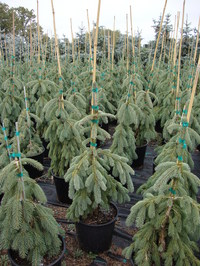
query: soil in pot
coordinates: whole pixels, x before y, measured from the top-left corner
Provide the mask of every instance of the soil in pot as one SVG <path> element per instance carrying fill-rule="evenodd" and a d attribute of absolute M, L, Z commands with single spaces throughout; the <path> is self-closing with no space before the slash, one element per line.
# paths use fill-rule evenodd
<path fill-rule="evenodd" d="M 43 175 L 43 171 L 39 171 L 39 170 L 30 165 L 25 165 L 24 167 L 28 172 L 30 177 L 34 179 Z M 39 162 L 43 165 L 44 152 L 45 150 L 43 147 L 43 151 L 41 153 L 31 156 L 27 156 L 27 158 L 30 158 L 35 160 Z"/>
<path fill-rule="evenodd" d="M 62 260 L 64 256 L 66 248 L 66 245 L 64 240 L 60 235 L 59 237 L 62 242 L 61 253 L 58 255 L 54 257 L 50 258 L 47 256 L 44 257 L 41 265 L 46 266 L 61 266 L 62 264 Z M 25 259 L 21 259 L 16 251 L 10 250 L 8 250 L 8 256 L 11 262 L 11 265 L 14 266 L 31 266 L 31 263 L 29 262 Z"/>
<path fill-rule="evenodd" d="M 63 178 L 56 176 L 52 171 L 52 175 L 54 179 L 54 183 L 56 188 L 57 196 L 58 200 L 63 203 L 70 204 L 72 203 L 72 200 L 68 197 L 69 183 L 65 182 L 64 178 Z"/>
<path fill-rule="evenodd" d="M 137 147 L 136 148 L 136 153 L 138 157 L 136 160 L 133 160 L 132 165 L 133 168 L 139 168 L 143 167 L 145 156 L 147 145 L 147 141 L 143 146 Z"/>
<path fill-rule="evenodd" d="M 76 224 L 76 230 L 78 238 L 80 248 L 87 252 L 98 253 L 103 252 L 109 249 L 111 245 L 112 241 L 112 238 L 116 220 L 118 216 L 118 212 L 117 207 L 113 204 L 111 204 L 110 209 L 109 211 L 106 211 L 99 209 L 95 212 L 88 216 L 87 219 Z"/>

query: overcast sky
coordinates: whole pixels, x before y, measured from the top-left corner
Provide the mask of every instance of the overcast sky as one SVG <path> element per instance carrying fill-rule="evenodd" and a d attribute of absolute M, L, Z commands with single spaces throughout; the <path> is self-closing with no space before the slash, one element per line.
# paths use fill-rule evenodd
<path fill-rule="evenodd" d="M 100 25 L 113 30 L 113 25 L 114 15 L 116 18 L 116 29 L 119 29 L 123 34 L 126 30 L 126 14 L 129 14 L 129 7 L 132 6 L 133 22 L 133 30 L 137 32 L 137 29 L 142 30 L 143 43 L 147 42 L 153 38 L 154 34 L 152 26 L 153 24 L 152 18 L 158 19 L 162 13 L 165 1 L 166 0 L 101 0 Z M 87 21 L 86 8 L 89 12 L 90 24 L 92 29 L 92 22 L 96 21 L 98 0 L 54 0 L 54 6 L 56 18 L 56 23 L 57 33 L 59 37 L 63 37 L 63 34 L 71 39 L 70 24 L 70 18 L 72 18 L 73 30 L 74 32 L 78 32 L 78 27 L 82 24 L 87 29 Z M 51 0 L 39 0 L 39 13 L 40 23 L 43 28 L 49 35 L 53 34 L 53 23 L 51 5 Z M 186 0 L 186 9 L 185 11 L 189 21 L 192 27 L 197 27 L 200 14 L 200 0 Z M 179 10 L 182 18 L 182 10 L 183 0 L 168 0 L 167 6 L 165 14 L 170 13 L 172 22 L 174 25 L 174 18 Z M 1 0 L 2 2 L 7 4 L 11 7 L 23 6 L 29 9 L 33 9 L 36 15 L 37 4 L 37 0 Z M 129 23 L 129 32 L 131 32 L 130 27 Z"/>

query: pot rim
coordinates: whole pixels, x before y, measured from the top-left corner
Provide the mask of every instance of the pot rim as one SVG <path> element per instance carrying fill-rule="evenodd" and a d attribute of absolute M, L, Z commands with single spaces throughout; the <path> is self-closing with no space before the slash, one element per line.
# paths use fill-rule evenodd
<path fill-rule="evenodd" d="M 65 253 L 66 248 L 66 244 L 63 237 L 60 235 L 59 236 L 59 237 L 62 242 L 62 251 L 58 258 L 56 260 L 46 266 L 52 266 L 56 264 L 59 260 L 61 260 Z M 10 249 L 8 249 L 8 256 L 11 262 L 14 266 L 21 266 L 15 262 L 11 255 L 12 250 Z"/>
<path fill-rule="evenodd" d="M 136 146 L 136 148 L 142 148 L 148 145 L 148 141 L 146 140 L 145 139 L 145 144 L 144 144 L 141 146 Z"/>
<path fill-rule="evenodd" d="M 106 223 L 100 224 L 87 224 L 80 220 L 80 221 L 76 223 L 76 225 L 79 224 L 89 227 L 102 227 L 110 224 L 116 221 L 117 220 L 119 211 L 115 203 L 111 202 L 110 201 L 110 205 L 111 205 L 115 208 L 116 212 L 116 216 L 110 221 Z"/>

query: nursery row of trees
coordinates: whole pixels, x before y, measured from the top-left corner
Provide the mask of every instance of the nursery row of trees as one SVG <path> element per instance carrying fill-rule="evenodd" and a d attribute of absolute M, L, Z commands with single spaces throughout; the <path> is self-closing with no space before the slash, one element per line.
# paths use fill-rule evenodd
<path fill-rule="evenodd" d="M 34 50 L 34 54 L 37 54 L 38 45 L 37 29 L 34 12 L 23 7 L 15 8 L 9 8 L 7 4 L 0 3 L 1 17 L 0 16 L 1 44 L 1 54 L 10 58 L 11 54 L 11 49 L 13 41 L 13 37 L 12 32 L 13 32 L 12 17 L 14 11 L 15 17 L 15 44 L 16 60 L 25 60 L 25 55 L 27 55 L 31 45 L 33 45 Z M 136 52 L 140 53 L 144 62 L 148 60 L 149 54 L 150 52 L 152 57 L 155 46 L 161 21 L 161 17 L 157 20 L 153 19 L 153 26 L 155 34 L 154 39 L 147 44 L 141 45 L 142 37 L 142 32 L 138 30 L 137 31 L 134 38 L 134 44 Z M 101 26 L 100 26 L 99 31 L 97 59 L 101 61 L 104 56 L 109 57 L 109 53 L 112 53 L 114 31 Z M 75 52 L 75 56 L 84 60 L 86 54 L 89 54 L 89 36 L 85 26 L 81 25 L 79 28 L 79 32 L 75 35 L 73 44 Z M 173 37 L 173 27 L 171 21 L 171 15 L 167 14 L 163 23 L 157 56 L 158 58 L 162 45 L 162 39 L 164 39 L 164 45 L 166 52 L 166 62 L 168 59 L 167 57 Z M 196 37 L 197 30 L 196 28 L 192 29 L 187 19 L 183 31 L 182 58 L 188 55 L 191 51 L 194 52 L 194 41 Z M 40 27 L 41 46 L 46 51 L 45 55 L 47 60 L 53 59 L 49 54 L 54 54 L 56 57 L 55 41 L 55 37 L 50 37 L 44 33 L 42 27 Z M 126 55 L 125 48 L 127 42 L 126 35 L 117 30 L 115 33 L 115 62 L 118 62 L 121 57 Z M 60 53 L 61 57 L 66 58 L 71 61 L 72 59 L 72 43 L 64 34 L 63 37 L 58 40 Z M 129 56 L 131 61 L 132 49 L 132 37 L 129 35 L 128 41 L 129 45 Z M 95 34 L 94 27 L 90 33 L 93 38 Z M 200 45 L 199 44 L 198 53 L 200 49 Z"/>

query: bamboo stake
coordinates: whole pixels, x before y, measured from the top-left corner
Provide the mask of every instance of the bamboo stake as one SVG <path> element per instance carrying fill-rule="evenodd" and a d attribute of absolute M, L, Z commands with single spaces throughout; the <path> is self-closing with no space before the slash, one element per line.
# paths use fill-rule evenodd
<path fill-rule="evenodd" d="M 115 43 L 115 17 L 114 15 L 114 19 L 113 32 L 113 40 L 112 53 L 112 71 L 114 67 L 114 57 Z"/>
<path fill-rule="evenodd" d="M 73 64 L 75 61 L 74 48 L 74 40 L 73 36 L 72 23 L 72 19 L 70 18 L 71 31 L 72 43 L 72 50 Z"/>
<path fill-rule="evenodd" d="M 162 42 L 160 55 L 159 60 L 158 69 L 160 66 L 160 64 L 161 62 L 163 49 L 165 36 L 165 31 L 162 37 Z"/>
<path fill-rule="evenodd" d="M 199 18 L 198 28 L 197 35 L 196 44 L 195 48 L 194 59 L 193 58 L 194 64 L 195 64 L 197 53 L 199 38 L 200 24 L 200 16 Z"/>
<path fill-rule="evenodd" d="M 8 66 L 8 56 L 7 49 L 6 38 L 5 31 L 4 33 L 4 40 L 5 50 L 5 54 L 7 66 Z"/>
<path fill-rule="evenodd" d="M 59 52 L 58 42 L 56 30 L 55 19 L 55 13 L 54 9 L 53 0 L 51 0 L 52 9 L 53 19 L 54 34 L 55 36 L 55 45 L 57 56 L 58 68 L 59 76 L 61 77 L 62 74 L 61 71 L 60 59 Z"/>
<path fill-rule="evenodd" d="M 32 21 L 30 21 L 30 65 L 32 65 Z"/>
<path fill-rule="evenodd" d="M 90 56 L 90 60 L 92 64 L 92 44 L 90 30 L 90 25 L 89 18 L 88 9 L 86 10 L 87 12 L 87 16 L 88 26 L 88 30 L 89 42 Z"/>
<path fill-rule="evenodd" d="M 130 21 L 131 29 L 132 43 L 132 49 L 133 59 L 134 57 L 135 49 L 134 45 L 133 34 L 133 29 L 132 16 L 132 9 L 130 5 Z"/>
<path fill-rule="evenodd" d="M 40 64 L 40 36 L 39 21 L 39 1 L 37 0 L 37 24 L 38 38 L 38 64 Z"/>
<path fill-rule="evenodd" d="M 110 64 L 110 40 L 109 29 L 108 32 L 108 61 Z"/>
<path fill-rule="evenodd" d="M 13 13 L 13 56 L 15 56 L 15 21 L 14 10 Z"/>
<path fill-rule="evenodd" d="M 182 45 L 183 33 L 184 20 L 185 8 L 185 0 L 184 0 L 183 5 L 182 23 L 181 30 L 181 36 L 179 49 L 179 53 L 178 68 L 178 75 L 177 84 L 176 97 L 179 97 L 180 81 L 180 74 L 181 58 Z"/>
<path fill-rule="evenodd" d="M 70 43 L 68 39 L 68 62 L 69 64 L 70 56 Z"/>
<path fill-rule="evenodd" d="M 99 0 L 98 5 L 97 18 L 96 29 L 95 34 L 94 49 L 94 62 L 93 77 L 93 83 L 97 82 L 96 81 L 96 61 L 97 47 L 98 37 L 99 21 L 100 14 L 101 0 Z"/>
<path fill-rule="evenodd" d="M 20 176 L 20 180 L 22 183 L 22 191 L 21 200 L 24 200 L 25 198 L 25 189 L 24 185 L 23 172 L 21 160 L 21 157 L 19 157 L 19 160 L 16 159 L 16 163 L 18 167 L 18 163 L 19 161 L 19 169 L 20 173 L 18 173 L 22 176 Z M 21 154 L 20 147 L 19 134 L 18 136 L 19 132 L 18 127 L 18 122 L 15 123 L 16 127 L 16 134 L 17 142 L 18 154 Z"/>
<path fill-rule="evenodd" d="M 129 49 L 128 34 L 128 14 L 126 14 L 126 21 L 127 35 L 127 75 L 128 77 L 129 63 Z"/>
<path fill-rule="evenodd" d="M 172 46 L 171 51 L 171 55 L 170 60 L 172 63 L 173 55 L 175 41 L 175 37 L 176 25 L 176 14 L 175 16 L 174 24 L 173 33 Z"/>
<path fill-rule="evenodd" d="M 165 3 L 162 16 L 160 27 L 158 36 L 155 50 L 154 55 L 152 66 L 151 71 L 152 73 L 154 69 L 154 67 L 156 56 L 158 46 L 161 32 L 162 28 L 162 26 L 164 18 L 166 8 L 167 2 L 167 0 L 165 0 Z"/>
<path fill-rule="evenodd" d="M 192 43 L 188 48 L 188 52 L 189 62 L 191 66 L 191 62 L 193 58 L 192 59 L 193 54 L 194 42 L 194 35 L 192 39 Z"/>
<path fill-rule="evenodd" d="M 176 37 L 174 47 L 174 53 L 173 64 L 174 68 L 176 64 L 176 56 L 177 58 L 176 51 L 177 43 L 178 31 L 179 25 L 180 13 L 178 10 L 177 15 L 177 22 Z"/>
<path fill-rule="evenodd" d="M 192 108 L 195 95 L 198 81 L 200 70 L 200 55 L 199 58 L 197 67 L 194 81 L 192 92 L 190 101 L 188 109 L 187 120 L 189 124 L 191 113 Z"/>

